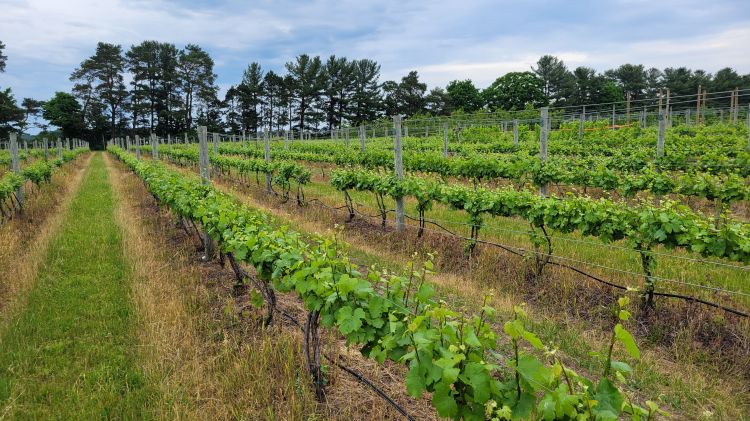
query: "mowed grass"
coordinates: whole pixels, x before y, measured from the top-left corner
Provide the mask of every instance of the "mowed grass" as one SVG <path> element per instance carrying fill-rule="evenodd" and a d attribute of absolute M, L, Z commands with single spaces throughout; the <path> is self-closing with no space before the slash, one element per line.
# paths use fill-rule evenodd
<path fill-rule="evenodd" d="M 52 241 L 34 287 L 29 292 L 25 306 L 0 335 L 0 418 L 21 419 L 149 419 L 147 408 L 154 395 L 137 363 L 137 346 L 134 333 L 135 318 L 131 304 L 128 268 L 123 252 L 121 235 L 113 215 L 114 201 L 106 170 L 101 155 L 97 153 L 86 172 L 80 191 L 73 201 L 59 233 Z"/>

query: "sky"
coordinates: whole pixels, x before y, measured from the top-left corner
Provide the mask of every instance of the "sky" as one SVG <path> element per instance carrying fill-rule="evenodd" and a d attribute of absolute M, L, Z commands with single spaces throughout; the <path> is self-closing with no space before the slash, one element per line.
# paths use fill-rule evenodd
<path fill-rule="evenodd" d="M 191 42 L 205 48 L 215 60 L 218 83 L 222 90 L 238 82 L 249 62 L 259 61 L 264 70 L 283 71 L 284 63 L 303 53 L 325 57 L 334 54 L 352 59 L 369 58 L 381 63 L 381 81 L 399 79 L 413 69 L 431 87 L 444 86 L 453 79 L 471 79 L 482 88 L 509 71 L 528 71 L 542 54 L 558 55 L 571 69 L 583 65 L 603 71 L 628 62 L 659 68 L 685 66 L 714 72 L 728 65 L 743 74 L 750 73 L 750 0 L 707 0 L 525 1 L 484 0 L 424 1 L 400 0 L 343 0 L 279 1 L 201 0 L 0 0 L 0 40 L 6 44 L 7 71 L 0 74 L 0 88 L 12 87 L 16 98 L 48 99 L 56 91 L 70 91 L 68 76 L 84 59 L 93 54 L 98 41 L 122 44 L 124 49 L 147 39 L 173 43 L 179 48 Z"/>

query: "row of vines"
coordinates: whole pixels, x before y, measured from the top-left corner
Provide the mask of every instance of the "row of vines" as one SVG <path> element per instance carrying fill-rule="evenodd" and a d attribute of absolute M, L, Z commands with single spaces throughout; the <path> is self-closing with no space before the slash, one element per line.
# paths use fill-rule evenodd
<path fill-rule="evenodd" d="M 308 311 L 304 329 L 308 367 L 320 397 L 325 391 L 325 372 L 321 363 L 320 326 L 334 329 L 345 338 L 349 346 L 358 347 L 363 355 L 382 363 L 387 359 L 407 366 L 406 389 L 411 396 L 418 397 L 425 392 L 432 393 L 432 404 L 441 416 L 456 419 L 478 420 L 541 419 L 588 419 L 615 420 L 625 416 L 638 420 L 655 418 L 663 413 L 654 402 L 637 403 L 624 386 L 632 368 L 627 362 L 615 360 L 617 344 L 630 359 L 637 360 L 641 353 L 625 326 L 630 317 L 627 297 L 622 297 L 612 310 L 612 328 L 610 346 L 600 357 L 601 374 L 592 380 L 567 367 L 553 345 L 544 343 L 526 327 L 524 308 L 516 308 L 515 317 L 502 323 L 502 330 L 510 343 L 510 357 L 505 359 L 495 327 L 500 324 L 492 307 L 484 305 L 478 314 L 466 315 L 452 310 L 434 297 L 434 288 L 427 279 L 434 269 L 430 258 L 419 264 L 413 263 L 404 274 L 385 273 L 372 268 L 365 273 L 348 259 L 344 243 L 337 237 L 308 236 L 285 228 L 275 228 L 264 213 L 247 208 L 232 197 L 202 183 L 198 178 L 185 176 L 158 163 L 139 161 L 122 148 L 110 147 L 110 151 L 141 177 L 157 200 L 181 218 L 201 225 L 240 274 L 248 277 L 265 301 L 271 322 L 275 304 L 275 292 L 296 293 Z M 239 267 L 242 262 L 254 268 L 254 275 L 249 275 Z"/>

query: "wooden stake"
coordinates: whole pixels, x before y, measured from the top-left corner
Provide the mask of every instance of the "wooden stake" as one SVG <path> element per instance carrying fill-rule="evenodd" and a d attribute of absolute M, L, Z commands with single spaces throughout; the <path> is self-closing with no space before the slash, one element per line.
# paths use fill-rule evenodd
<path fill-rule="evenodd" d="M 152 158 L 156 160 L 158 160 L 159 159 L 158 150 L 157 138 L 155 134 L 151 132 L 150 138 L 151 146 Z"/>
<path fill-rule="evenodd" d="M 700 125 L 701 103 L 702 86 L 700 84 L 698 88 L 696 107 L 696 127 Z"/>
<path fill-rule="evenodd" d="M 207 130 L 207 126 L 199 126 L 197 129 L 198 134 L 199 148 L 199 166 L 200 176 L 201 180 L 204 185 L 210 185 L 210 173 L 209 166 L 210 162 L 208 150 Z"/>
<path fill-rule="evenodd" d="M 449 130 L 447 121 L 446 123 L 445 121 L 443 124 L 443 156 L 447 158 L 448 156 L 448 130 Z"/>
<path fill-rule="evenodd" d="M 666 124 L 663 112 L 660 112 L 658 116 L 659 127 L 658 127 L 657 150 L 657 156 L 661 158 L 664 154 L 665 132 L 665 128 Z"/>
<path fill-rule="evenodd" d="M 583 105 L 582 110 L 580 117 L 578 132 L 578 138 L 579 142 L 583 140 L 584 132 L 586 109 L 585 105 L 584 107 Z"/>
<path fill-rule="evenodd" d="M 665 114 L 667 117 L 667 124 L 670 128 L 671 126 L 672 114 L 672 111 L 670 107 L 670 98 L 671 92 L 670 94 L 670 89 L 666 89 L 666 99 Z"/>
<path fill-rule="evenodd" d="M 270 143 L 268 133 L 264 131 L 264 157 L 267 164 L 271 164 L 270 147 Z M 270 171 L 266 171 L 265 176 L 265 184 L 267 193 L 272 193 L 272 175 Z"/>
<path fill-rule="evenodd" d="M 10 136 L 11 169 L 15 174 L 21 175 L 20 161 L 19 156 L 19 146 L 17 140 L 17 134 L 11 131 Z M 24 202 L 24 192 L 23 187 L 24 183 L 19 187 L 16 192 L 16 197 L 20 206 L 22 207 Z"/>
<path fill-rule="evenodd" d="M 397 115 L 393 117 L 394 131 L 394 162 L 395 174 L 399 180 L 403 180 L 402 155 L 401 122 L 401 115 Z M 395 209 L 396 227 L 398 232 L 402 232 L 405 230 L 404 211 L 404 202 L 403 197 L 396 198 L 396 211 Z"/>
<path fill-rule="evenodd" d="M 542 163 L 545 163 L 547 159 L 548 116 L 548 107 L 544 107 L 539 111 L 541 111 L 540 120 L 540 159 Z M 548 192 L 548 187 L 546 184 L 540 187 L 540 194 L 544 197 L 546 197 Z"/>
<path fill-rule="evenodd" d="M 631 98 L 631 94 L 629 91 L 626 96 L 626 123 L 629 127 L 630 121 L 630 116 Z"/>
<path fill-rule="evenodd" d="M 359 129 L 359 134 L 360 146 L 361 152 L 365 152 L 365 139 L 366 141 L 365 126 L 360 124 Z"/>
<path fill-rule="evenodd" d="M 198 126 L 197 130 L 199 146 L 199 168 L 201 181 L 203 185 L 210 185 L 209 164 L 209 158 L 207 134 L 207 126 Z M 214 250 L 213 240 L 207 232 L 203 232 L 204 251 L 203 260 L 208 261 L 213 258 Z"/>
<path fill-rule="evenodd" d="M 658 95 L 658 113 L 662 113 L 662 98 L 663 94 L 661 89 L 660 88 Z"/>

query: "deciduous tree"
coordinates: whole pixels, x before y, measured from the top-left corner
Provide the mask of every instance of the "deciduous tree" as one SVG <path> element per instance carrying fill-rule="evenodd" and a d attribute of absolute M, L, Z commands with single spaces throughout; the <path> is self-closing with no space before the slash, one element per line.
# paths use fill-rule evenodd
<path fill-rule="evenodd" d="M 544 93 L 544 88 L 543 81 L 531 72 L 512 72 L 504 75 L 495 80 L 491 85 L 482 92 L 485 101 L 489 108 L 493 110 L 521 110 L 525 108 L 529 105 L 536 107 L 542 106 L 547 103 L 547 99 Z"/>
<path fill-rule="evenodd" d="M 450 82 L 445 89 L 448 95 L 448 104 L 451 111 L 456 110 L 462 110 L 466 112 L 475 112 L 483 107 L 483 101 L 479 90 L 476 88 L 471 80 L 468 79 L 464 80 L 455 80 Z"/>

